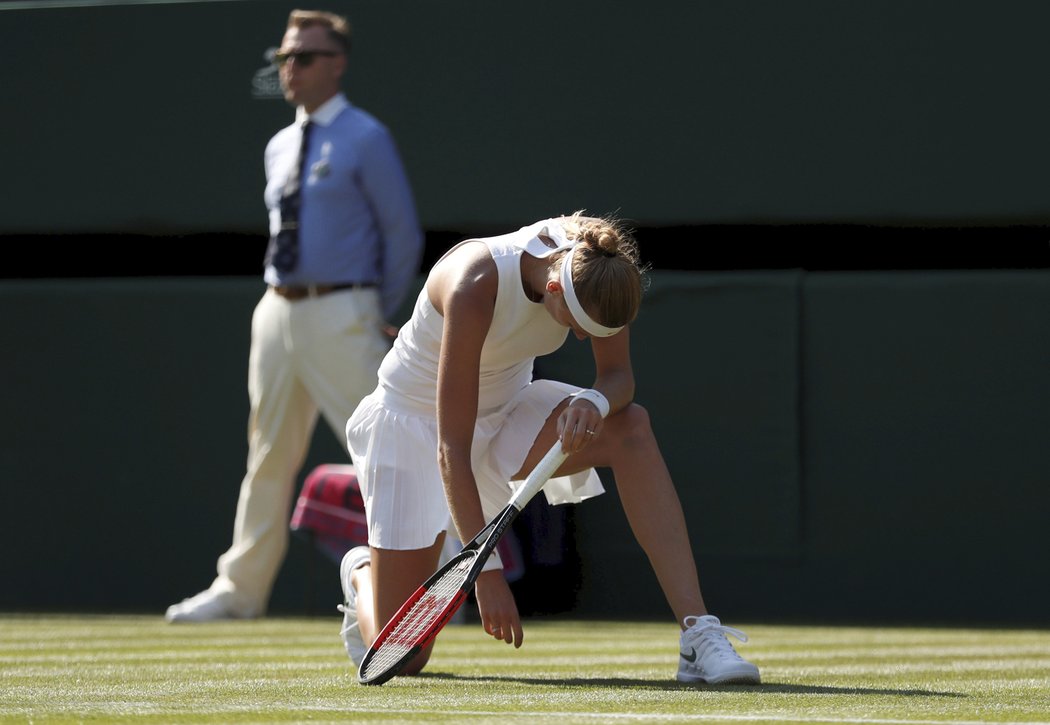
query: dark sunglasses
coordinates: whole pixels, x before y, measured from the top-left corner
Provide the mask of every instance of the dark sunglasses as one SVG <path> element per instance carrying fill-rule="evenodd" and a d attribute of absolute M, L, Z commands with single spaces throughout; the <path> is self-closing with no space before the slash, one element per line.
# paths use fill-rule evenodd
<path fill-rule="evenodd" d="M 283 66 L 290 60 L 295 60 L 297 66 L 305 68 L 311 65 L 317 56 L 322 56 L 331 57 L 341 55 L 337 51 L 325 50 L 309 50 L 307 51 L 293 51 L 287 52 L 277 51 L 274 55 L 274 61 L 279 66 Z"/>

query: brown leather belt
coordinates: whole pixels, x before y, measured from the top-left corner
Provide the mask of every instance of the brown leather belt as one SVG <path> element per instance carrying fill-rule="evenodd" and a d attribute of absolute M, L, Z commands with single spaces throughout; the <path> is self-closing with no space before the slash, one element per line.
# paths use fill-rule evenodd
<path fill-rule="evenodd" d="M 377 287 L 377 283 L 338 283 L 332 284 L 306 285 L 302 286 L 284 285 L 276 286 L 271 284 L 271 289 L 278 295 L 290 301 L 297 301 L 307 298 L 323 296 L 333 292 L 349 289 L 364 289 Z"/>

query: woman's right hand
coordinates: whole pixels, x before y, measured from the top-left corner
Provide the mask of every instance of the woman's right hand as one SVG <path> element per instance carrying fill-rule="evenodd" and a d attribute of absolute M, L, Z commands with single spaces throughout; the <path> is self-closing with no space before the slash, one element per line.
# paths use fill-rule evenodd
<path fill-rule="evenodd" d="M 519 648 L 523 640 L 523 632 L 520 618 L 513 595 L 501 569 L 482 572 L 475 585 L 475 590 L 483 628 L 488 635 Z"/>

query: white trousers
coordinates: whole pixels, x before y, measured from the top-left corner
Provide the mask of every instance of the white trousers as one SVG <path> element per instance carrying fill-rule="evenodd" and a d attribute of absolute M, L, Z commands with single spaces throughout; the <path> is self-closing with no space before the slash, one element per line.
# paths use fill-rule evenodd
<path fill-rule="evenodd" d="M 248 380 L 250 405 L 247 470 L 241 484 L 231 547 L 218 559 L 218 575 L 210 589 L 228 595 L 229 606 L 239 615 L 249 617 L 264 615 L 273 585 L 288 548 L 290 509 L 297 477 L 307 454 L 319 413 L 323 415 L 340 442 L 345 446 L 344 426 L 362 398 L 376 387 L 378 368 L 390 345 L 381 330 L 382 320 L 377 289 L 344 289 L 320 297 L 289 301 L 268 289 L 256 307 L 252 319 Z"/>

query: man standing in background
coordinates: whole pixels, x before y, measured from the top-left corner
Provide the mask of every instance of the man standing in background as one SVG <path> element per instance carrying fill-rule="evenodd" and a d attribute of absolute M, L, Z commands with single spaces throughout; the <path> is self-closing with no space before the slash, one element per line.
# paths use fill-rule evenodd
<path fill-rule="evenodd" d="M 268 287 L 253 313 L 248 383 L 250 403 L 248 463 L 240 492 L 231 547 L 218 559 L 218 575 L 208 589 L 167 609 L 168 622 L 195 622 L 263 616 L 287 549 L 290 505 L 296 478 L 305 459 L 319 414 L 323 415 L 345 448 L 345 425 L 361 399 L 375 388 L 379 366 L 396 331 L 390 324 L 420 269 L 424 242 L 408 180 L 390 132 L 372 116 L 350 104 L 340 89 L 350 45 L 350 29 L 346 18 L 322 11 L 293 10 L 276 59 L 286 100 L 297 108 L 296 122 L 275 134 L 265 149 L 265 200 L 269 213 L 271 238 L 263 274 Z"/>

